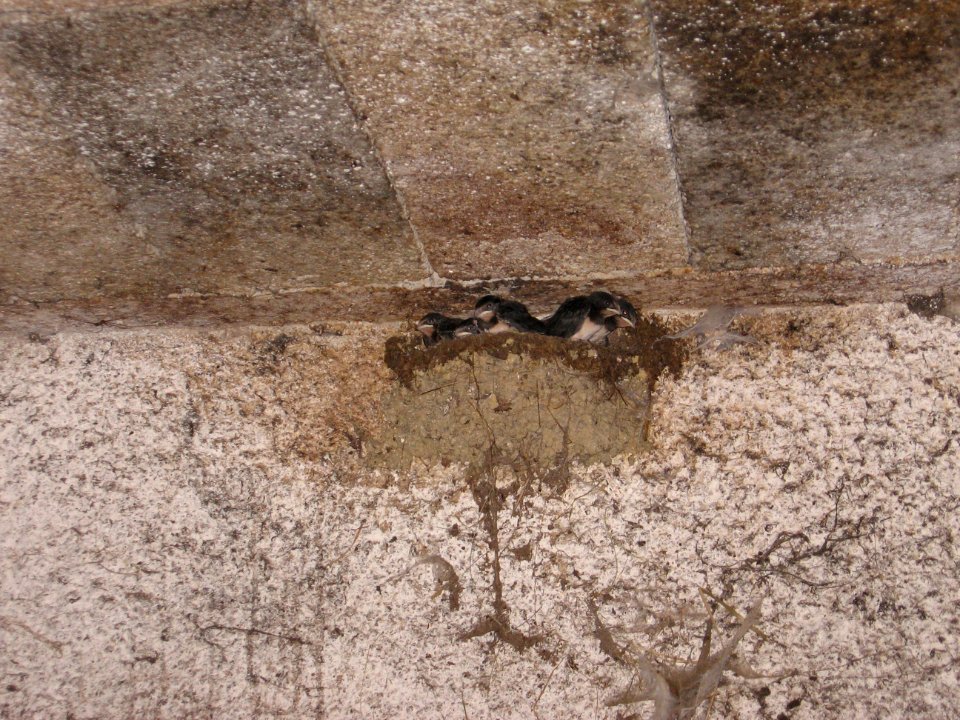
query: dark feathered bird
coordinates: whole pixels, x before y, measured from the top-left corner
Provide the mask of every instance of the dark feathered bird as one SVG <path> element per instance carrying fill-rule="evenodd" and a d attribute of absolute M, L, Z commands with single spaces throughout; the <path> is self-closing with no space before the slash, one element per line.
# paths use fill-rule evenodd
<path fill-rule="evenodd" d="M 546 326 L 542 321 L 531 315 L 525 305 L 519 302 L 504 299 L 495 295 L 487 295 L 482 297 L 477 301 L 473 314 L 476 319 L 490 325 L 485 331 L 493 334 L 504 332 L 522 332 L 546 334 Z"/>
<path fill-rule="evenodd" d="M 639 317 L 637 310 L 624 296 L 615 296 L 616 301 L 621 313 L 622 318 L 629 322 L 620 325 L 620 327 L 635 327 L 638 321 Z"/>
<path fill-rule="evenodd" d="M 471 317 L 464 320 L 454 329 L 454 337 L 464 337 L 482 334 L 489 329 L 489 324 L 476 318 Z"/>
<path fill-rule="evenodd" d="M 453 338 L 458 328 L 462 326 L 465 320 L 461 318 L 448 317 L 440 313 L 433 312 L 426 315 L 417 323 L 417 330 L 423 334 L 424 345 L 429 346 L 437 344 L 441 341 Z"/>
<path fill-rule="evenodd" d="M 629 322 L 622 313 L 615 297 L 606 292 L 598 291 L 586 296 L 575 296 L 564 301 L 550 318 L 546 319 L 547 334 L 558 337 L 595 342 L 605 339 L 610 331 L 606 322 L 610 318 L 613 330 L 622 322 Z"/>
<path fill-rule="evenodd" d="M 604 319 L 603 324 L 603 328 L 594 333 L 589 339 L 590 342 L 608 344 L 610 335 L 620 328 L 635 327 L 638 319 L 638 314 L 635 308 L 627 299 L 620 296 L 614 296 L 619 310 L 619 314 L 609 316 Z"/>
<path fill-rule="evenodd" d="M 489 328 L 489 323 L 472 317 L 464 319 L 446 316 L 440 313 L 429 313 L 417 323 L 417 330 L 423 334 L 425 346 L 431 346 L 445 340 L 482 334 Z"/>

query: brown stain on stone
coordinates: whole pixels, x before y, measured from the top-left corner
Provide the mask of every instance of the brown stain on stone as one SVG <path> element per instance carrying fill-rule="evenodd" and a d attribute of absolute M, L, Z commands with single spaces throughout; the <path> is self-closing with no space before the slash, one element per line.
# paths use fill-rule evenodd
<path fill-rule="evenodd" d="M 510 187 L 508 183 L 501 184 L 492 181 L 479 183 L 485 191 L 477 198 L 470 198 L 449 212 L 444 220 L 459 228 L 460 235 L 466 238 L 474 237 L 500 239 L 507 237 L 523 237 L 534 238 L 553 230 L 565 235 L 581 235 L 601 236 L 610 243 L 623 244 L 630 241 L 624 235 L 624 223 L 611 217 L 606 213 L 575 198 L 557 197 L 558 192 L 536 187 L 524 188 Z M 549 247 L 549 242 L 540 246 L 546 251 Z"/>
<path fill-rule="evenodd" d="M 678 164 L 696 265 L 724 269 L 761 265 L 907 257 L 955 251 L 960 246 L 958 205 L 960 160 L 952 149 L 960 137 L 960 2 L 828 2 L 801 0 L 747 5 L 688 0 L 679 2 L 655 2 L 657 30 L 678 150 Z"/>
<path fill-rule="evenodd" d="M 187 375 L 195 405 L 189 422 L 196 432 L 218 435 L 220 416 L 242 416 L 258 430 L 249 437 L 223 440 L 255 445 L 266 440 L 285 463 L 316 462 L 327 456 L 341 460 L 347 468 L 365 454 L 365 442 L 381 424 L 380 391 L 394 382 L 377 355 L 383 341 L 382 332 L 370 327 L 352 325 L 340 329 L 318 325 L 311 329 L 302 326 L 273 330 L 212 333 L 202 341 L 203 352 L 197 357 L 198 368 Z M 177 364 L 176 358 L 162 358 L 165 363 Z"/>
<path fill-rule="evenodd" d="M 99 289 L 109 296 L 162 294 L 180 291 L 231 292 L 292 287 L 348 281 L 370 283 L 420 279 L 425 274 L 408 225 L 372 145 L 360 129 L 334 72 L 327 66 L 315 29 L 299 2 L 243 2 L 230 0 L 145 9 L 126 8 L 11 24 L 0 28 L 5 42 L 0 59 L 24 92 L 33 93 L 47 119 L 32 142 L 40 144 L 61 138 L 112 196 L 116 215 L 115 244 L 124 247 L 98 269 L 104 277 Z M 57 236 L 58 226 L 50 225 L 33 242 Z M 67 288 L 40 288 L 40 294 L 67 295 Z M 56 167 L 37 167 L 34 174 L 56 173 Z M 77 266 L 75 274 L 90 273 L 89 267 Z"/>
<path fill-rule="evenodd" d="M 697 81 L 699 97 L 695 110 L 703 120 L 718 119 L 729 107 L 746 106 L 766 110 L 771 106 L 788 106 L 814 102 L 837 102 L 869 118 L 877 112 L 876 100 L 913 94 L 916 82 L 934 82 L 950 69 L 939 64 L 953 59 L 960 42 L 960 2 L 881 0 L 869 2 L 824 2 L 820 0 L 789 0 L 745 6 L 718 1 L 682 0 L 675 2 L 655 2 L 658 12 L 657 28 L 664 48 L 687 76 Z"/>
<path fill-rule="evenodd" d="M 483 277 L 491 271 L 491 262 L 509 263 L 511 273 L 524 274 L 524 269 L 545 275 L 562 274 L 574 254 L 584 258 L 601 257 L 606 261 L 618 258 L 627 263 L 643 228 L 643 218 L 619 211 L 608 204 L 593 202 L 589 196 L 575 192 L 575 188 L 520 182 L 515 177 L 497 173 L 484 179 L 457 177 L 422 184 L 430 192 L 422 198 L 419 207 L 422 214 L 418 229 L 433 238 L 440 262 L 440 272 L 454 271 L 465 276 Z M 467 185 L 473 190 L 468 194 L 462 192 Z"/>

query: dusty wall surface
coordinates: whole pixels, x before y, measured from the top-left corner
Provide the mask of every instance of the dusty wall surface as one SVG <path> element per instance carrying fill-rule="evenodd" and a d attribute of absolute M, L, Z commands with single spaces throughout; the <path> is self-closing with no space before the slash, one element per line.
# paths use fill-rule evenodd
<path fill-rule="evenodd" d="M 573 469 L 572 483 L 560 493 L 520 485 L 508 474 L 470 479 L 458 466 L 396 473 L 366 471 L 358 461 L 358 429 L 376 426 L 379 398 L 393 381 L 381 360 L 384 340 L 397 326 L 294 326 L 226 331 L 162 330 L 3 337 L 0 379 L 0 524 L 4 527 L 0 600 L 0 714 L 11 717 L 262 717 L 454 717 L 607 717 L 652 711 L 649 703 L 618 706 L 638 669 L 651 664 L 664 674 L 697 658 L 710 606 L 715 612 L 714 648 L 730 637 L 753 602 L 764 597 L 759 623 L 742 638 L 711 703 L 717 717 L 861 718 L 949 716 L 960 701 L 957 635 L 956 508 L 960 498 L 960 341 L 955 323 L 943 317 L 919 318 L 898 305 L 775 312 L 738 321 L 761 345 L 694 352 L 679 380 L 663 379 L 653 398 L 652 452 L 635 460 Z"/>

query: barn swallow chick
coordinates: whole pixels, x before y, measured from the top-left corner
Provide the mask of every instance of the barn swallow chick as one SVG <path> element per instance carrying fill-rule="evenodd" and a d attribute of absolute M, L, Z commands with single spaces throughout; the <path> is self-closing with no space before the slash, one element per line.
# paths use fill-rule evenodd
<path fill-rule="evenodd" d="M 542 321 L 531 315 L 524 304 L 514 301 L 506 300 L 494 295 L 487 295 L 482 297 L 477 301 L 473 314 L 477 320 L 488 325 L 485 331 L 494 334 L 505 332 L 520 332 L 546 334 L 546 326 Z"/>
<path fill-rule="evenodd" d="M 638 314 L 635 308 L 627 299 L 620 296 L 614 296 L 620 313 L 605 318 L 603 322 L 603 327 L 590 337 L 589 341 L 596 344 L 608 344 L 610 335 L 617 330 L 621 328 L 631 328 L 635 327 L 638 319 Z"/>
<path fill-rule="evenodd" d="M 466 321 L 461 318 L 453 318 L 434 312 L 426 315 L 417 323 L 417 330 L 424 335 L 423 340 L 425 346 L 432 346 L 444 340 L 452 339 L 457 331 Z"/>
<path fill-rule="evenodd" d="M 608 293 L 599 291 L 586 296 L 575 296 L 564 301 L 550 318 L 546 320 L 547 334 L 557 337 L 594 342 L 602 341 L 614 329 L 622 323 L 630 325 L 631 321 L 623 316 L 616 299 Z M 607 319 L 612 321 L 608 328 Z"/>
<path fill-rule="evenodd" d="M 620 310 L 620 323 L 617 327 L 635 327 L 638 321 L 639 317 L 637 310 L 625 297 L 619 296 L 615 296 L 618 307 Z"/>
<path fill-rule="evenodd" d="M 478 299 L 472 314 L 473 317 L 487 322 L 492 322 L 498 308 L 504 301 L 502 298 L 496 295 L 488 294 Z"/>
<path fill-rule="evenodd" d="M 452 335 L 457 338 L 473 336 L 482 334 L 489 329 L 489 324 L 472 317 L 463 320 L 458 324 Z"/>

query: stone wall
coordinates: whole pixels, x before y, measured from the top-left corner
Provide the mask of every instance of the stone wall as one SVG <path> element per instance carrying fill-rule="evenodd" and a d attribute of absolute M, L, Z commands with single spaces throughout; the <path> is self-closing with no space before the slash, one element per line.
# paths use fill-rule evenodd
<path fill-rule="evenodd" d="M 750 608 L 762 597 L 759 619 L 721 666 L 726 683 L 709 696 L 717 718 L 946 717 L 958 703 L 955 564 L 960 467 L 960 351 L 955 324 L 943 316 L 925 320 L 898 306 L 772 312 L 738 321 L 760 344 L 693 351 L 679 378 L 663 377 L 654 394 L 648 452 L 587 467 L 571 463 L 562 484 L 504 468 L 480 475 L 458 464 L 379 472 L 365 467 L 363 431 L 377 430 L 380 402 L 396 381 L 382 361 L 383 340 L 398 328 L 365 325 L 217 330 L 167 329 L 5 336 L 0 365 L 0 674 L 0 715 L 13 718 L 424 717 L 508 718 L 648 715 L 651 704 L 627 702 L 638 672 L 652 666 L 665 677 L 685 670 L 693 688 L 703 679 L 693 671 L 712 614 L 714 651 L 733 638 Z M 666 318 L 672 328 L 691 322 L 689 315 Z"/>

